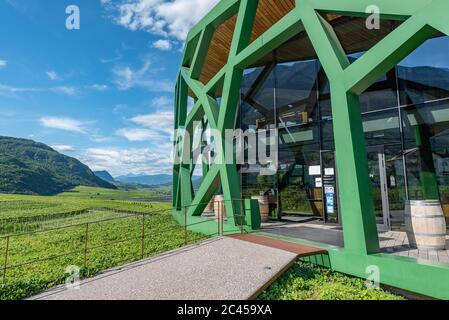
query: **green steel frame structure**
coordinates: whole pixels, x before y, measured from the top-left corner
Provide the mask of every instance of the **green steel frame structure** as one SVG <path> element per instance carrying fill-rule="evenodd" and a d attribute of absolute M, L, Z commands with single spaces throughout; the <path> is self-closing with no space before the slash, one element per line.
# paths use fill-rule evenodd
<path fill-rule="evenodd" d="M 314 259 L 337 271 L 365 278 L 371 265 L 379 267 L 381 283 L 438 298 L 449 298 L 449 265 L 419 261 L 415 259 L 380 253 L 378 236 L 365 148 L 359 97 L 367 88 L 427 40 L 440 32 L 449 35 L 449 21 L 446 16 L 449 11 L 449 1 L 442 0 L 297 0 L 295 8 L 254 41 L 250 41 L 258 4 L 258 0 L 222 0 L 208 15 L 191 30 L 188 37 L 176 88 L 175 129 L 183 129 L 193 135 L 193 122 L 207 119 L 209 126 L 224 133 L 226 129 L 235 129 L 243 73 L 246 68 L 301 32 L 306 32 L 330 81 L 339 190 L 345 248 L 328 247 L 328 254 Z M 190 222 L 202 221 L 201 214 L 220 186 L 225 197 L 228 219 L 227 228 L 231 231 L 237 227 L 232 213 L 240 210 L 239 203 L 230 201 L 241 197 L 239 173 L 235 164 L 214 164 L 204 170 L 205 175 L 197 194 L 193 196 L 191 178 L 195 165 L 193 161 L 174 166 L 173 204 L 175 217 L 181 221 L 183 209 Z M 404 21 L 396 29 L 351 64 L 330 24 L 322 17 L 322 13 L 359 17 L 367 16 L 366 7 L 377 4 L 381 11 L 381 18 Z M 207 84 L 199 80 L 214 30 L 225 21 L 235 15 L 237 19 L 227 63 Z M 175 152 L 179 154 L 188 149 L 189 140 L 176 136 Z M 217 156 L 224 160 L 227 140 L 216 141 Z M 189 88 L 196 98 L 194 108 L 188 113 L 188 102 Z M 221 104 L 214 93 L 217 86 L 222 87 Z M 213 223 L 197 230 L 212 233 Z"/>

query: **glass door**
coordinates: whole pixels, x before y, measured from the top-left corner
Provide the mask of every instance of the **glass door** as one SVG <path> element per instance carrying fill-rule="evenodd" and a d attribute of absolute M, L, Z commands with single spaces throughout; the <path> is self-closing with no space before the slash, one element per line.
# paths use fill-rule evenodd
<path fill-rule="evenodd" d="M 404 220 L 404 208 L 406 197 L 404 175 L 403 159 L 400 146 L 395 145 L 385 146 L 371 147 L 367 149 L 369 173 L 372 186 L 374 208 L 377 222 L 380 230 L 389 230 L 397 227 L 401 228 Z"/>
<path fill-rule="evenodd" d="M 404 229 L 404 218 L 405 202 L 407 199 L 404 165 L 404 159 L 399 145 L 384 146 L 385 170 L 385 175 L 386 179 L 385 183 L 387 190 L 390 225 L 391 229 Z"/>
<path fill-rule="evenodd" d="M 388 191 L 386 183 L 385 155 L 383 146 L 379 147 L 372 147 L 367 149 L 368 163 L 369 173 L 372 189 L 374 209 L 378 226 L 382 230 L 388 230 L 390 227 L 389 212 Z"/>

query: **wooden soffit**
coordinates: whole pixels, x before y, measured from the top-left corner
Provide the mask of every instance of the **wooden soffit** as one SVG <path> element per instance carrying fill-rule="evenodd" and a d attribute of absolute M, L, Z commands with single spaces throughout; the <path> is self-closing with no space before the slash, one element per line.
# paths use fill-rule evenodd
<path fill-rule="evenodd" d="M 388 21 L 382 20 L 382 24 L 380 30 L 367 30 L 365 23 L 365 19 L 359 18 L 345 17 L 334 15 L 324 15 L 333 27 L 346 52 L 348 53 L 366 50 L 378 42 L 390 32 L 399 22 Z M 200 78 L 201 82 L 206 83 L 216 75 L 222 68 L 226 64 L 236 22 L 236 16 L 233 16 L 218 27 L 215 31 L 211 41 Z M 295 0 L 259 0 L 259 3 L 251 38 L 251 42 L 255 40 L 282 18 L 294 9 Z M 309 59 L 316 57 L 315 52 L 306 34 L 303 32 L 284 44 L 280 47 L 250 67 L 261 66 L 273 61 L 280 62 L 285 62 Z M 219 88 L 216 95 L 220 95 Z"/>

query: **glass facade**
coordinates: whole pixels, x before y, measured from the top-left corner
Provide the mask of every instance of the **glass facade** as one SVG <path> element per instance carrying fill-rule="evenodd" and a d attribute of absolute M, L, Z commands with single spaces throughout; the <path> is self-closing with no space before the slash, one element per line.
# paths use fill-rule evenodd
<path fill-rule="evenodd" d="M 370 177 L 373 186 L 374 204 L 379 225 L 400 229 L 403 225 L 404 205 L 407 199 L 441 199 L 445 213 L 449 218 L 449 37 L 439 37 L 427 41 L 417 50 L 380 79 L 360 96 L 360 101 L 367 152 Z M 282 215 L 295 215 L 316 216 L 328 221 L 338 221 L 338 194 L 333 135 L 332 111 L 328 81 L 318 60 L 311 60 L 273 64 L 246 71 L 242 84 L 239 123 L 242 130 L 278 128 L 278 173 L 271 176 L 261 176 L 259 166 L 251 164 L 241 166 L 243 198 L 266 195 L 270 201 L 271 214 L 275 217 Z M 348 54 L 350 61 L 357 59 L 364 52 Z"/>

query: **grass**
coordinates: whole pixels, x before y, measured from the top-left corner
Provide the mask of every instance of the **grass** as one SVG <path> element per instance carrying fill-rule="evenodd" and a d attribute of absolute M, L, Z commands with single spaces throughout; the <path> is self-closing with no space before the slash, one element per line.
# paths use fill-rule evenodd
<path fill-rule="evenodd" d="M 171 216 L 171 204 L 167 203 L 133 201 L 132 198 L 149 198 L 143 191 L 115 191 L 81 187 L 67 193 L 52 197 L 8 195 L 0 195 L 0 232 L 4 233 L 0 241 L 0 300 L 21 299 L 43 290 L 65 282 L 67 267 L 76 266 L 80 268 L 81 277 L 92 276 L 104 270 L 142 259 L 142 225 L 145 231 L 144 244 L 144 259 L 185 245 L 184 230 Z M 3 267 L 5 262 L 6 234 L 11 235 L 9 241 L 6 280 L 3 284 Z M 192 242 L 202 240 L 204 236 L 189 232 L 188 240 Z M 84 264 L 86 239 L 88 244 L 87 259 Z M 113 200 L 113 198 L 126 198 L 130 201 Z M 34 233 L 20 234 L 24 231 L 34 231 Z M 32 264 L 20 265 L 35 260 Z"/>
<path fill-rule="evenodd" d="M 315 266 L 309 263 L 298 261 L 291 269 L 259 296 L 259 300 L 403 300 L 403 298 L 381 289 L 375 290 L 367 288 L 364 280 L 347 276 L 337 272 L 332 271 L 328 269 Z"/>
<path fill-rule="evenodd" d="M 78 187 L 73 190 L 56 196 L 36 196 L 0 194 L 0 234 L 23 232 L 38 230 L 45 225 L 49 226 L 58 227 L 57 222 L 65 225 L 69 222 L 69 218 L 81 220 L 98 219 L 100 211 L 108 211 L 109 216 L 113 210 L 117 213 L 123 212 L 130 213 L 149 213 L 162 210 L 169 208 L 168 203 L 150 202 L 151 197 L 158 197 L 158 193 L 154 191 L 138 190 L 127 191 L 121 190 L 114 190 L 85 187 Z M 127 199 L 125 200 L 115 200 L 117 199 Z"/>

